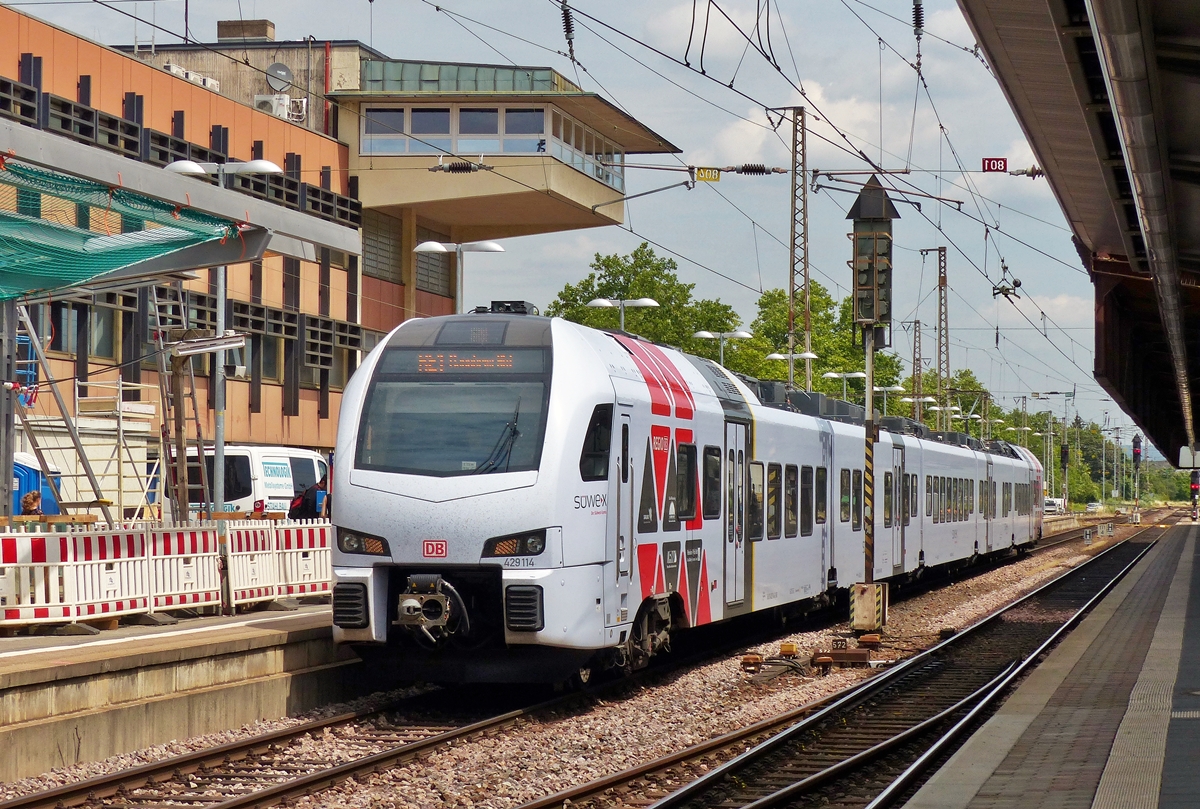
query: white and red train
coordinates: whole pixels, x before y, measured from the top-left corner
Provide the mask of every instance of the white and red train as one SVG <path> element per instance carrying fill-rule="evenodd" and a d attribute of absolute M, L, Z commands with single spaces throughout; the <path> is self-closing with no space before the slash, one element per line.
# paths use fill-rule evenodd
<path fill-rule="evenodd" d="M 743 379 L 710 361 L 628 335 L 591 329 L 565 320 L 491 312 L 405 321 L 369 355 L 344 390 L 334 476 L 334 625 L 338 642 L 391 646 L 397 672 L 427 679 L 547 680 L 599 666 L 639 667 L 681 630 L 758 611 L 807 609 L 863 577 L 863 491 L 864 429 L 848 405 L 802 395 L 764 404 L 782 387 Z M 875 448 L 874 578 L 884 581 L 1034 543 L 1041 532 L 1042 470 L 1034 454 L 1011 444 L 929 434 L 910 421 L 888 420 Z M 823 406 L 849 415 L 812 415 Z"/>

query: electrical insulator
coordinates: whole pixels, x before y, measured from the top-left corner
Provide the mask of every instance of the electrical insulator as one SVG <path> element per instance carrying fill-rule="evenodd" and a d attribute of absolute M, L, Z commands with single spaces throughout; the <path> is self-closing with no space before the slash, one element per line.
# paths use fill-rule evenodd
<path fill-rule="evenodd" d="M 736 173 L 747 175 L 766 175 L 772 172 L 763 164 L 743 164 L 735 169 Z"/>
<path fill-rule="evenodd" d="M 479 170 L 479 167 L 473 163 L 465 161 L 458 161 L 445 164 L 445 171 L 448 173 L 471 173 Z"/>
<path fill-rule="evenodd" d="M 914 33 L 918 41 L 922 37 L 924 25 L 924 12 L 922 0 L 914 0 L 912 13 Z"/>
<path fill-rule="evenodd" d="M 561 4 L 562 18 L 562 22 L 564 33 L 566 40 L 570 41 L 574 39 L 574 25 L 573 18 L 571 14 L 571 10 L 566 0 L 562 0 Z"/>

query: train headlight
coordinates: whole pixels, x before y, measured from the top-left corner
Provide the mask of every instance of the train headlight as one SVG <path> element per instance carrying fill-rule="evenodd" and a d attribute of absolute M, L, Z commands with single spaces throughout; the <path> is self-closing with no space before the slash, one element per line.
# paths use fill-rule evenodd
<path fill-rule="evenodd" d="M 377 555 L 391 555 L 387 541 L 381 538 L 347 530 L 339 527 L 337 531 L 337 542 L 339 550 L 346 553 Z"/>
<path fill-rule="evenodd" d="M 528 532 L 489 539 L 484 546 L 482 556 L 486 558 L 521 556 L 535 556 L 540 554 L 546 549 L 546 531 L 543 529 L 538 531 Z"/>

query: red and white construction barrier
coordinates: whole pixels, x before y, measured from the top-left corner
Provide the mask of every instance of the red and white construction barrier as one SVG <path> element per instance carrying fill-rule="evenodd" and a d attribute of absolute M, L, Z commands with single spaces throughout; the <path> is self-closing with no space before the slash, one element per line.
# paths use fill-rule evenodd
<path fill-rule="evenodd" d="M 276 545 L 280 563 L 280 575 L 279 594 L 283 596 L 302 596 L 326 594 L 331 591 L 332 564 L 331 551 L 333 529 L 329 522 L 303 521 L 301 525 L 291 524 L 276 528 Z"/>
<path fill-rule="evenodd" d="M 234 606 L 262 601 L 274 600 L 278 596 L 279 574 L 279 561 L 275 545 L 275 530 L 271 525 L 258 522 L 233 522 L 228 529 L 227 540 L 228 570 L 232 602 Z"/>
<path fill-rule="evenodd" d="M 165 530 L 150 531 L 150 561 L 153 585 L 151 611 L 216 606 L 222 604 L 219 546 L 216 528 L 210 527 L 183 526 Z"/>
<path fill-rule="evenodd" d="M 0 628 L 45 623 L 68 623 L 175 609 L 223 606 L 229 608 L 290 596 L 327 595 L 331 589 L 332 526 L 326 521 L 302 521 L 277 524 L 251 521 L 229 522 L 223 555 L 215 524 L 133 525 L 61 532 L 9 530 L 0 532 Z"/>

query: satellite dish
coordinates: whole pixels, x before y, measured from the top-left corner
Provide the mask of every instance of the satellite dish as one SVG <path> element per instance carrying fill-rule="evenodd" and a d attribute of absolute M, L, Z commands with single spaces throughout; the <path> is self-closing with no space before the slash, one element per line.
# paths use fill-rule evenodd
<path fill-rule="evenodd" d="M 282 63 L 277 62 L 272 64 L 266 69 L 267 79 L 267 83 L 272 90 L 278 93 L 283 92 L 293 85 L 293 73 L 289 67 Z"/>

